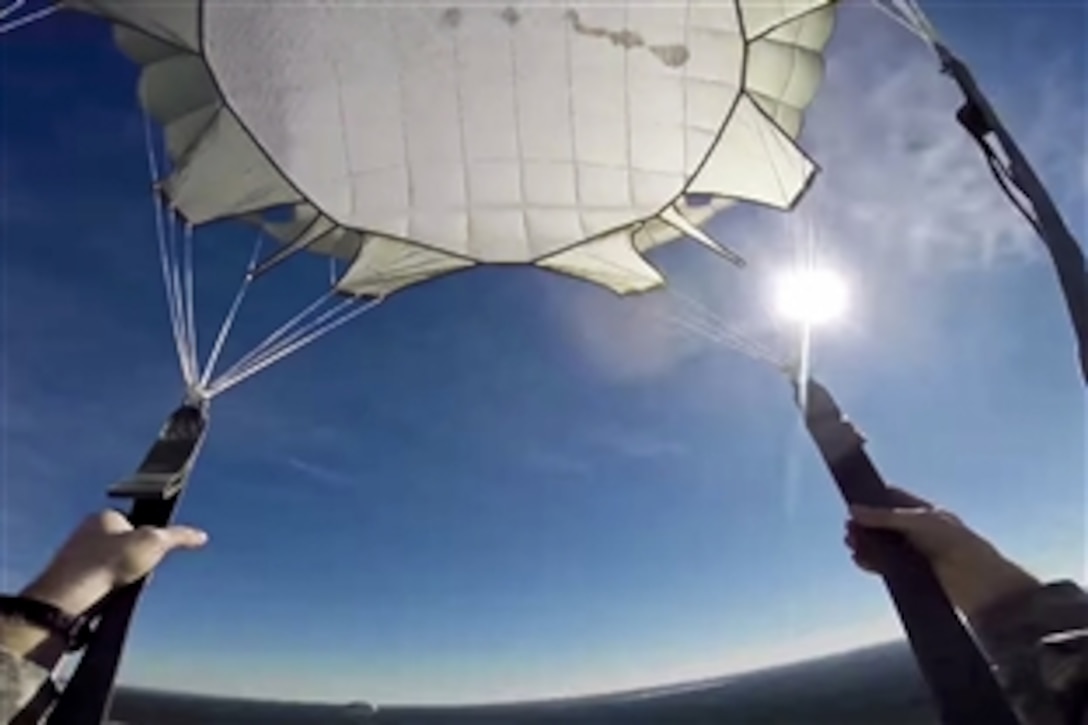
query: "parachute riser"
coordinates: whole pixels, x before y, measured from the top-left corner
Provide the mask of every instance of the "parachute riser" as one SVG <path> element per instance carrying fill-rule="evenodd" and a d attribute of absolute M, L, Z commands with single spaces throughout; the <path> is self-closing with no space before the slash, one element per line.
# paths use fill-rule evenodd
<path fill-rule="evenodd" d="M 201 400 L 188 400 L 171 414 L 134 475 L 116 483 L 108 489 L 108 496 L 115 498 L 167 500 L 177 497 L 183 489 L 206 436 L 208 417 L 208 403 Z"/>
<path fill-rule="evenodd" d="M 944 725 L 973 725 L 984 722 L 990 725 L 1019 725 L 1019 720 L 1007 702 L 986 661 L 962 623 L 927 559 L 898 533 L 873 531 L 866 534 L 867 554 L 872 556 L 895 605 L 922 673 L 933 695 Z M 889 489 L 864 449 L 865 440 L 847 420 L 829 390 L 810 378 L 806 383 L 796 383 L 795 388 L 809 434 L 817 446 L 846 503 L 889 508 L 894 504 Z"/>
<path fill-rule="evenodd" d="M 149 526 L 160 527 L 170 524 L 206 435 L 208 424 L 208 404 L 206 400 L 189 398 L 169 416 L 134 475 L 110 487 L 107 493 L 112 497 L 134 500 L 127 517 L 133 527 Z M 113 685 L 120 662 L 131 619 L 148 578 L 145 577 L 115 591 L 96 608 L 98 619 L 83 656 L 47 721 L 48 725 L 76 725 L 104 722 L 110 707 Z"/>
<path fill-rule="evenodd" d="M 944 45 L 935 42 L 934 47 L 942 65 L 942 71 L 951 77 L 964 94 L 965 104 L 957 111 L 957 120 L 978 144 L 994 171 L 999 183 L 1012 202 L 1025 217 L 1047 249 L 1059 281 L 1074 330 L 1082 377 L 1088 385 L 1088 271 L 1083 250 L 1065 223 L 1056 205 L 1036 172 L 979 87 L 968 67 Z M 1006 178 L 1030 203 L 1030 209 L 1025 209 L 1006 186 Z M 995 139 L 1008 164 L 1001 162 L 991 143 Z"/>
<path fill-rule="evenodd" d="M 922 40 L 936 55 L 945 74 L 951 77 L 964 95 L 965 103 L 957 112 L 957 119 L 982 150 L 997 182 L 1012 203 L 1033 228 L 1049 253 L 1058 278 L 1075 333 L 1082 377 L 1088 385 L 1088 271 L 1083 250 L 1066 225 L 1058 209 L 1038 175 L 980 88 L 968 67 L 944 43 L 915 0 L 872 0 L 875 6 Z M 1014 187 L 1030 204 L 1025 205 L 1010 187 Z"/>

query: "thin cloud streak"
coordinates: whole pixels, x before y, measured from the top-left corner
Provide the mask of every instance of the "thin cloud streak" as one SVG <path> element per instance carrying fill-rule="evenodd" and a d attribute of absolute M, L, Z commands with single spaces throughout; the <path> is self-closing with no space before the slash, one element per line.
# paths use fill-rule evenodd
<path fill-rule="evenodd" d="M 294 457 L 289 457 L 286 462 L 289 467 L 303 474 L 311 483 L 315 482 L 327 488 L 331 488 L 340 492 L 346 491 L 357 492 L 360 486 L 360 477 L 320 464 Z M 344 436 L 342 443 L 347 444 L 351 441 L 348 436 Z"/>

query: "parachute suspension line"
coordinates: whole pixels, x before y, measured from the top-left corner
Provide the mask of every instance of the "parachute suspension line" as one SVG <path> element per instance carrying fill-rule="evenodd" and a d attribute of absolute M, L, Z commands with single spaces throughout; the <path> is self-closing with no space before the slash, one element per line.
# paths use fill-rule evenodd
<path fill-rule="evenodd" d="M 335 286 L 340 276 L 336 257 L 330 254 L 329 259 L 329 280 L 330 286 Z"/>
<path fill-rule="evenodd" d="M 696 299 L 666 285 L 665 292 L 670 298 L 687 306 L 687 311 L 674 316 L 658 314 L 661 319 L 678 323 L 682 327 L 711 341 L 745 355 L 757 361 L 767 363 L 779 370 L 785 369 L 785 362 L 782 357 L 763 345 L 736 330 L 727 320 Z"/>
<path fill-rule="evenodd" d="M 0 24 L 0 35 L 4 34 L 29 25 L 45 18 L 63 9 L 61 3 L 55 3 L 4 23 Z M 0 20 L 4 20 L 15 13 L 25 5 L 25 0 L 15 0 L 0 10 Z"/>
<path fill-rule="evenodd" d="M 184 267 L 185 253 L 179 253 L 178 228 L 180 222 L 175 208 L 172 206 L 167 209 L 168 234 L 167 243 L 171 257 L 173 300 L 180 338 L 179 342 L 183 375 L 187 388 L 191 391 L 197 376 L 192 362 L 193 358 L 187 308 L 187 295 L 184 282 L 185 276 Z"/>
<path fill-rule="evenodd" d="M 26 0 L 12 0 L 14 1 L 0 9 L 0 20 L 2 20 L 13 14 L 25 5 Z"/>
<path fill-rule="evenodd" d="M 200 365 L 198 359 L 198 346 L 195 312 L 194 257 L 194 250 L 193 229 L 192 225 L 186 222 L 183 227 L 182 242 L 182 252 L 183 296 L 186 327 L 186 340 L 190 371 L 194 381 L 200 377 Z"/>
<path fill-rule="evenodd" d="M 788 368 L 781 356 L 762 344 L 741 333 L 723 316 L 715 312 L 698 300 L 666 284 L 663 291 L 672 299 L 687 307 L 687 312 L 679 315 L 671 315 L 656 313 L 660 320 L 677 322 L 682 327 L 713 342 L 731 348 L 756 360 L 767 363 L 781 370 Z M 620 269 L 622 268 L 611 261 L 594 255 L 600 261 Z"/>
<path fill-rule="evenodd" d="M 167 237 L 165 213 L 162 207 L 161 200 L 156 197 L 153 201 L 156 217 L 158 242 L 164 289 L 167 299 L 167 304 L 176 351 L 180 368 L 184 377 L 186 373 L 186 357 L 182 344 L 183 337 L 180 325 L 174 282 L 173 260 Z"/>
<path fill-rule="evenodd" d="M 766 347 L 735 330 L 725 318 L 714 312 L 697 300 L 665 285 L 664 292 L 672 299 L 686 306 L 687 310 L 674 315 L 655 311 L 654 315 L 663 322 L 672 323 L 708 341 L 748 356 L 757 361 L 766 363 L 781 371 L 786 371 L 788 367 L 782 358 Z M 591 254 L 594 259 L 619 271 L 627 271 L 624 267 L 603 256 Z"/>
<path fill-rule="evenodd" d="M 153 135 L 150 118 L 145 114 L 145 141 L 149 172 L 153 188 L 152 196 L 161 269 L 174 342 L 182 375 L 188 389 L 192 390 L 195 376 L 189 371 L 188 357 L 184 347 L 184 337 L 180 315 L 179 291 L 175 283 L 176 277 L 174 251 L 168 237 L 166 212 L 157 187 L 159 176 L 159 166 L 154 146 Z"/>
<path fill-rule="evenodd" d="M 221 324 L 211 351 L 205 365 L 199 381 L 199 389 L 202 393 L 206 391 L 216 366 L 223 347 L 229 335 L 248 290 L 255 278 L 254 273 L 262 246 L 262 235 L 258 233 L 246 272 L 233 301 Z"/>
<path fill-rule="evenodd" d="M 301 311 L 274 331 L 217 378 L 219 380 L 234 376 L 237 372 L 249 365 L 253 360 L 266 354 L 277 345 L 284 338 L 294 334 L 294 328 L 301 326 L 304 319 L 333 298 L 335 290 L 330 289 Z"/>
<path fill-rule="evenodd" d="M 243 382 L 247 379 L 327 334 L 376 307 L 384 301 L 384 297 L 374 298 L 361 305 L 361 298 L 352 297 L 344 300 L 332 310 L 324 314 L 310 325 L 312 329 L 307 333 L 300 332 L 290 343 L 286 342 L 277 349 L 232 377 L 216 381 L 208 392 L 209 397 L 215 396 Z M 338 317 L 334 317 L 335 313 L 345 311 Z M 347 309 L 355 305 L 354 309 Z"/>
<path fill-rule="evenodd" d="M 249 369 L 259 366 L 264 366 L 264 361 L 277 356 L 285 349 L 292 346 L 299 340 L 324 323 L 331 317 L 352 305 L 357 298 L 347 298 L 341 300 L 329 309 L 327 309 L 315 318 L 299 325 L 288 334 L 282 335 L 280 340 L 273 345 L 268 346 L 258 354 L 251 354 L 244 364 L 235 366 L 233 376 L 240 374 L 246 374 Z M 331 294 L 325 299 L 332 299 Z"/>
<path fill-rule="evenodd" d="M 915 0 L 872 0 L 872 4 L 880 11 L 931 47 L 939 43 L 939 37 L 935 28 Z"/>
<path fill-rule="evenodd" d="M 185 334 L 181 300 L 182 296 L 178 267 L 179 263 L 176 252 L 176 228 L 174 222 L 173 211 L 167 206 L 165 201 L 160 199 L 165 226 L 165 234 L 164 245 L 166 250 L 169 279 L 167 285 L 168 302 L 170 306 L 179 358 L 180 367 L 187 386 L 191 378 L 188 354 L 185 345 Z"/>
<path fill-rule="evenodd" d="M 788 366 L 783 358 L 762 344 L 735 330 L 727 320 L 697 300 L 676 290 L 666 286 L 665 291 L 670 298 L 687 305 L 689 316 L 658 315 L 662 319 L 676 322 L 690 331 L 701 335 L 706 339 L 731 348 L 756 360 L 767 363 L 780 370 L 785 370 Z M 704 319 L 699 319 L 700 314 Z"/>
<path fill-rule="evenodd" d="M 749 339 L 724 329 L 716 328 L 704 321 L 681 316 L 655 312 L 655 316 L 666 323 L 670 323 L 710 342 L 742 354 L 756 361 L 765 363 L 779 371 L 785 373 L 790 371 L 789 365 L 779 356 Z"/>

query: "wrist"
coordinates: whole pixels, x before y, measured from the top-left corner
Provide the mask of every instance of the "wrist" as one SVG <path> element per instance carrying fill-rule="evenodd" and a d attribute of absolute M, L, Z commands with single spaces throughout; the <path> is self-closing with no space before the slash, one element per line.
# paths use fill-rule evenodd
<path fill-rule="evenodd" d="M 102 598 L 112 587 L 100 576 L 77 577 L 53 576 L 48 570 L 28 585 L 20 592 L 20 596 L 36 600 L 57 608 L 67 615 L 74 617 L 86 612 Z"/>
<path fill-rule="evenodd" d="M 0 615 L 0 645 L 16 656 L 35 663 L 47 670 L 53 669 L 69 649 L 69 642 L 67 638 L 39 624 L 27 621 L 16 615 Z M 52 582 L 46 573 L 19 592 L 19 596 L 34 600 L 55 607 L 66 615 L 74 617 L 86 611 L 90 605 L 86 603 L 89 595 L 87 588 L 76 585 L 59 586 Z"/>
<path fill-rule="evenodd" d="M 16 597 L 0 596 L 0 646 L 19 657 L 32 661 L 47 669 L 52 669 L 67 651 L 78 649 L 85 643 L 90 630 L 84 604 L 85 590 L 77 586 L 54 587 L 44 575 L 25 588 Z"/>

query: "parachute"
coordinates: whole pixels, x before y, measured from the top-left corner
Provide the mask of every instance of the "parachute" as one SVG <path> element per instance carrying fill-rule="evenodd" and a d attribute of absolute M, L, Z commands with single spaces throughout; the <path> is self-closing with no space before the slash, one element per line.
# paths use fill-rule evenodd
<path fill-rule="evenodd" d="M 668 3 L 497 2 L 290 2 L 240 3 L 227 0 L 67 0 L 57 7 L 96 15 L 112 24 L 117 47 L 139 67 L 138 99 L 149 120 L 148 152 L 159 216 L 159 239 L 175 341 L 186 386 L 186 402 L 169 420 L 135 477 L 110 490 L 135 501 L 130 518 L 138 525 L 169 522 L 204 435 L 209 400 L 405 288 L 481 265 L 530 265 L 630 295 L 664 286 L 665 280 L 644 255 L 660 245 L 690 238 L 737 267 L 746 261 L 702 230 L 708 219 L 739 201 L 791 210 L 814 180 L 818 168 L 798 144 L 806 109 L 819 89 L 837 3 L 832 0 L 678 0 Z M 947 723 L 1016 723 L 989 672 L 923 559 L 900 539 L 886 541 L 887 583 Z M 172 246 L 180 222 L 184 246 L 195 230 L 228 219 L 251 225 L 277 245 L 262 259 L 259 246 L 207 362 L 196 361 L 190 259 Z M 336 271 L 326 295 L 219 376 L 215 365 L 247 286 L 299 252 L 328 257 Z M 85 656 L 51 716 L 51 724 L 85 722 L 104 713 L 140 582 L 109 600 Z M 882 502 L 885 486 L 827 391 L 811 380 L 797 380 L 807 423 L 847 501 Z M 963 66 L 949 53 L 913 1 L 878 3 L 933 47 L 977 113 L 960 117 L 984 147 L 991 133 L 1016 150 Z M 1062 235 L 1025 160 L 1005 181 L 1028 186 L 1024 193 L 1044 212 L 1035 225 L 1046 242 Z M 1083 276 L 1061 275 L 1075 320 L 1077 284 L 1084 290 Z M 1050 246 L 1061 251 L 1075 272 L 1077 245 L 1062 238 Z M 160 130 L 167 164 L 158 158 L 154 127 Z"/>
<path fill-rule="evenodd" d="M 482 3 L 461 9 L 442 4 L 328 4 L 306 12 L 289 3 L 170 2 L 168 13 L 145 4 L 83 0 L 72 4 L 115 20 L 117 45 L 141 66 L 139 97 L 146 112 L 163 127 L 173 169 L 159 187 L 173 208 L 194 226 L 292 204 L 293 220 L 265 227 L 290 250 L 302 249 L 352 260 L 337 289 L 347 294 L 382 296 L 430 278 L 481 263 L 535 264 L 625 292 L 642 291 L 664 283 L 640 253 L 696 227 L 723 204 L 692 208 L 684 202 L 687 194 L 749 200 L 787 209 L 799 198 L 815 169 L 794 141 L 823 73 L 820 52 L 831 35 L 833 12 L 829 0 L 773 5 L 753 2 L 571 7 L 555 4 Z"/>
<path fill-rule="evenodd" d="M 644 256 L 648 250 L 681 238 L 694 239 L 735 265 L 745 264 L 741 256 L 709 238 L 700 226 L 737 199 L 789 210 L 812 181 L 817 167 L 795 142 L 824 72 L 821 54 L 834 28 L 834 2 L 610 4 L 483 2 L 460 8 L 449 4 L 323 3 L 302 10 L 294 3 L 165 2 L 131 3 L 120 0 L 71 0 L 65 6 L 111 20 L 117 47 L 139 66 L 138 99 L 147 117 L 160 128 L 168 164 L 160 164 L 153 142 L 147 147 L 169 237 L 177 220 L 192 229 L 231 218 L 254 225 L 280 246 L 250 269 L 248 283 L 299 251 L 327 256 L 346 265 L 329 292 L 340 304 L 299 319 L 215 379 L 218 343 L 204 370 L 195 358 L 187 250 L 174 256 L 161 240 L 177 348 L 191 399 L 208 400 L 359 313 L 357 300 L 379 302 L 406 287 L 482 264 L 525 264 L 574 277 L 626 294 L 653 290 L 666 282 Z"/>

